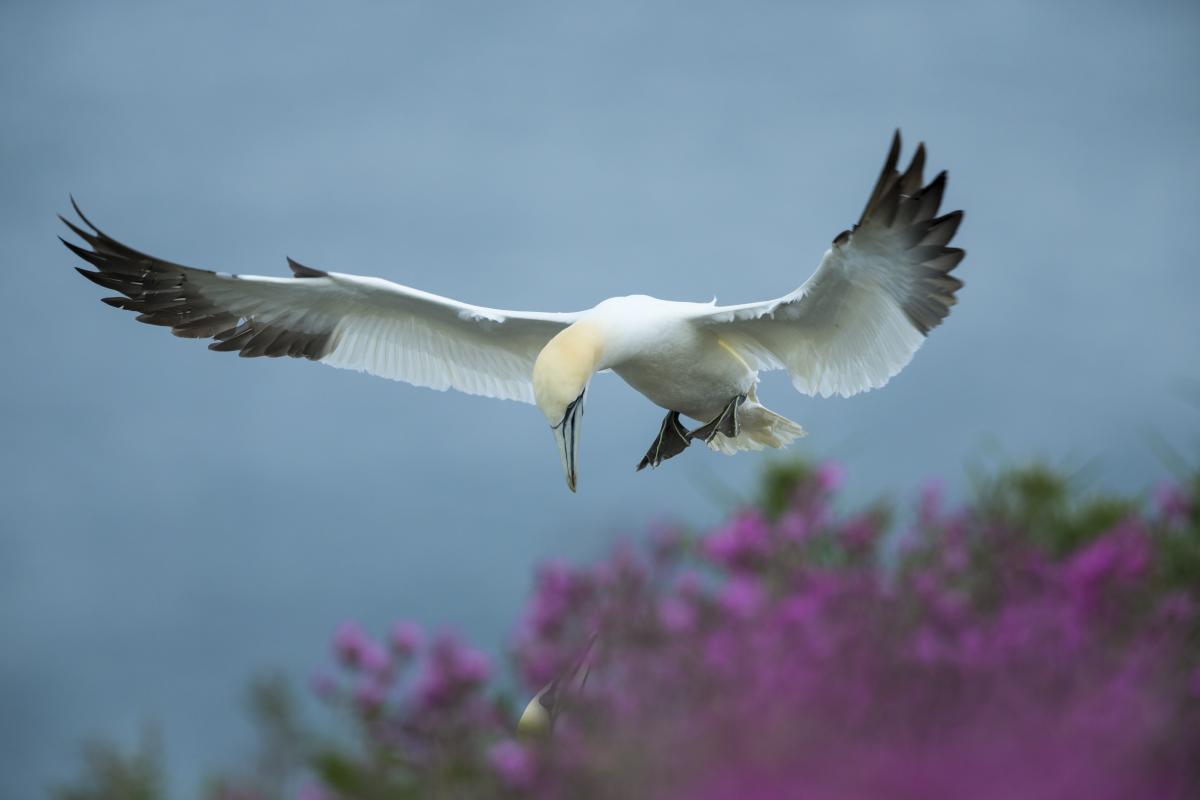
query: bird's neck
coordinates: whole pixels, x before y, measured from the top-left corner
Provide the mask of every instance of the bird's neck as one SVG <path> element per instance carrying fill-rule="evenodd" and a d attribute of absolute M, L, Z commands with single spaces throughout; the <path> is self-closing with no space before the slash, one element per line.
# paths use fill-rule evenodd
<path fill-rule="evenodd" d="M 597 370 L 603 356 L 604 342 L 603 337 L 595 324 L 590 322 L 577 322 L 560 331 L 540 352 L 534 366 L 533 377 L 535 395 L 539 398 L 566 398 L 566 402 L 575 399 L 583 391 L 591 377 Z"/>

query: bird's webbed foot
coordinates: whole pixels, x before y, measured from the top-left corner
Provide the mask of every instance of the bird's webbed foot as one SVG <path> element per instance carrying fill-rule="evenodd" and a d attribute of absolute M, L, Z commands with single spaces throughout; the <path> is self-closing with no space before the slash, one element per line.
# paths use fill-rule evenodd
<path fill-rule="evenodd" d="M 700 439 L 707 443 L 711 442 L 717 434 L 722 434 L 730 438 L 736 438 L 741 430 L 738 418 L 738 408 L 748 397 L 743 394 L 739 394 L 733 398 L 716 418 L 690 433 L 690 438 Z"/>
<path fill-rule="evenodd" d="M 636 468 L 638 472 L 648 466 L 656 467 L 663 461 L 673 457 L 684 451 L 690 444 L 689 434 L 679 421 L 679 412 L 671 411 L 666 416 L 663 421 L 658 434 L 646 454 Z"/>

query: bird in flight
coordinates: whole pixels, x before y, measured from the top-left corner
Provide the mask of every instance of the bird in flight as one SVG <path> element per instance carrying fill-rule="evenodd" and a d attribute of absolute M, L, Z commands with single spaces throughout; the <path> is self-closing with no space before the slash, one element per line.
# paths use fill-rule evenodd
<path fill-rule="evenodd" d="M 589 380 L 598 372 L 611 371 L 668 413 L 637 469 L 654 466 L 683 452 L 695 440 L 723 453 L 785 446 L 804 433 L 801 426 L 763 407 L 755 393 L 759 371 L 786 369 L 796 389 L 808 395 L 851 395 L 882 386 L 908 363 L 928 333 L 946 317 L 963 282 L 951 275 L 965 251 L 948 246 L 963 217 L 961 210 L 938 216 L 946 181 L 945 171 L 924 185 L 925 146 L 919 144 L 906 170 L 897 170 L 901 141 L 897 130 L 879 178 L 856 225 L 835 237 L 812 276 L 800 287 L 777 299 L 737 305 L 667 301 L 641 295 L 609 298 L 588 310 L 570 313 L 507 311 L 468 304 L 381 279 L 313 269 L 288 259 L 293 277 L 235 275 L 194 268 L 146 255 L 103 234 L 71 203 L 86 229 L 59 217 L 88 246 L 62 242 L 97 271 L 77 268 L 84 277 L 121 295 L 102 299 L 107 305 L 137 313 L 137 321 L 168 327 L 176 336 L 214 340 L 208 348 L 249 357 L 298 357 L 426 387 L 537 404 L 552 429 L 569 490 L 576 491 L 580 427 Z M 689 431 L 681 416 L 700 423 Z"/>

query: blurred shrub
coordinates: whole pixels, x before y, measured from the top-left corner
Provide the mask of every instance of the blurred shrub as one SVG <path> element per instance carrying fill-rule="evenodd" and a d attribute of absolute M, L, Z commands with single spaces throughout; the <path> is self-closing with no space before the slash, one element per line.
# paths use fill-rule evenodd
<path fill-rule="evenodd" d="M 594 567 L 543 566 L 512 645 L 513 660 L 521 683 L 536 696 L 514 737 L 514 714 L 487 694 L 482 657 L 451 639 L 435 639 L 421 659 L 413 629 L 389 648 L 349 625 L 336 637 L 343 678 L 322 683 L 321 694 L 354 714 L 365 732 L 366 752 L 327 751 L 316 761 L 322 782 L 313 797 L 743 798 L 954 797 L 1184 798 L 1200 796 L 1200 543 L 1195 484 L 1162 487 L 1150 504 L 1103 496 L 1087 497 L 1056 472 L 1038 467 L 1004 474 L 983 486 L 969 508 L 946 509 L 935 485 L 921 493 L 911 527 L 892 543 L 896 556 L 882 565 L 879 555 L 892 514 L 881 506 L 839 516 L 830 504 L 843 478 L 836 466 L 788 465 L 767 473 L 759 502 L 699 536 L 663 527 L 644 553 L 624 547 Z"/>
<path fill-rule="evenodd" d="M 779 466 L 766 474 L 760 499 L 709 532 L 657 528 L 644 549 L 624 547 L 589 568 L 553 563 L 542 566 L 510 647 L 517 681 L 532 700 L 524 712 L 507 701 L 484 655 L 458 640 L 401 622 L 378 640 L 351 622 L 335 631 L 331 673 L 314 681 L 317 695 L 351 719 L 360 735 L 350 744 L 326 744 L 277 725 L 273 782 L 231 779 L 217 787 L 221 798 L 275 798 L 289 782 L 284 772 L 306 755 L 309 779 L 298 791 L 303 800 L 410 798 L 974 798 L 1194 798 L 1200 789 L 1200 480 L 1161 487 L 1149 501 L 1086 495 L 1057 473 L 1037 466 L 988 480 L 966 508 L 946 508 L 937 485 L 930 485 L 902 516 L 881 505 L 841 514 L 832 507 L 843 473 L 831 464 Z M 899 516 L 912 520 L 900 532 L 891 523 Z"/>

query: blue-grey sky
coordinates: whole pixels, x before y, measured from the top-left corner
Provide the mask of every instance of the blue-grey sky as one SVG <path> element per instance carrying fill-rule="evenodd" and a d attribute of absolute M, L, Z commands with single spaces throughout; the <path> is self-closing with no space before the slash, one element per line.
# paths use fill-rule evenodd
<path fill-rule="evenodd" d="M 1035 455 L 1088 468 L 1097 484 L 1142 489 L 1166 476 L 1146 432 L 1195 448 L 1200 279 L 1194 241 L 1200 206 L 1200 12 L 1193 3 L 952 2 L 784 3 L 6 3 L 0 6 L 0 230 L 6 366 L 0 400 L 0 795 L 29 798 L 75 769 L 78 741 L 96 733 L 131 741 L 144 718 L 162 722 L 175 787 L 190 787 L 205 770 L 236 759 L 249 740 L 238 697 L 254 671 L 281 665 L 300 678 L 324 662 L 328 633 L 348 616 L 377 627 L 396 617 L 455 627 L 494 651 L 501 648 L 538 559 L 585 559 L 654 517 L 714 521 L 766 460 L 692 450 L 654 473 L 633 473 L 662 413 L 611 375 L 594 381 L 582 441 L 579 495 L 568 495 L 545 420 L 530 406 L 420 389 L 301 362 L 220 356 L 103 306 L 55 237 L 71 191 L 96 223 L 136 247 L 185 263 L 243 273 L 285 274 L 285 254 L 317 267 L 378 275 L 485 306 L 571 311 L 621 293 L 738 303 L 786 293 L 808 276 L 830 239 L 858 216 L 895 126 L 928 144 L 931 168 L 951 171 L 946 208 L 965 208 L 961 302 L 907 369 L 883 390 L 847 400 L 810 400 L 773 374 L 759 388 L 765 403 L 811 430 L 793 453 L 845 462 L 851 499 L 905 491 L 938 474 L 960 491 L 965 463 L 1018 461 Z"/>

